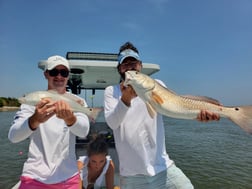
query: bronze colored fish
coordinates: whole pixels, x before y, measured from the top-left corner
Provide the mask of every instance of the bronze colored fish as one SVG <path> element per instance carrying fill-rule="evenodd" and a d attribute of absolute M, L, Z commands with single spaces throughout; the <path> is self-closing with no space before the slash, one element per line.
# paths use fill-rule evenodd
<path fill-rule="evenodd" d="M 174 92 L 164 87 L 155 80 L 148 76 L 144 74 L 140 73 L 136 71 L 126 71 L 125 85 L 131 85 L 134 89 L 137 94 L 146 104 L 149 113 L 152 118 L 158 112 L 166 116 L 174 118 L 185 119 L 196 119 L 201 110 L 207 110 L 218 114 L 222 117 L 228 118 L 233 122 L 252 135 L 252 106 L 243 106 L 229 107 L 220 105 L 219 102 L 211 98 L 206 97 L 188 96 L 184 96 L 178 95 Z"/>

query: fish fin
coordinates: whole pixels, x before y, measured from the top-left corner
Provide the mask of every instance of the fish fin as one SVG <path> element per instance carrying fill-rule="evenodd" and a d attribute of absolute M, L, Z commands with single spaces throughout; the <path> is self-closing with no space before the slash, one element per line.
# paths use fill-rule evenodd
<path fill-rule="evenodd" d="M 180 95 L 183 97 L 188 98 L 193 100 L 197 100 L 206 102 L 217 105 L 222 105 L 219 101 L 213 98 L 205 96 L 200 96 L 186 95 Z"/>
<path fill-rule="evenodd" d="M 152 92 L 152 97 L 155 102 L 159 104 L 163 104 L 164 103 L 163 99 L 157 94 L 158 93 Z"/>
<path fill-rule="evenodd" d="M 146 103 L 147 110 L 151 118 L 154 118 L 157 113 L 155 109 L 150 105 L 152 104 Z"/>

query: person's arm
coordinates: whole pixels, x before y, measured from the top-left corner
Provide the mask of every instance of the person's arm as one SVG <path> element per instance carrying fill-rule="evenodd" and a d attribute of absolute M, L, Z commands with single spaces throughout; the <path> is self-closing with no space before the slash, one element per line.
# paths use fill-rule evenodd
<path fill-rule="evenodd" d="M 69 127 L 70 131 L 75 135 L 81 137 L 86 137 L 88 135 L 90 127 L 89 119 L 88 118 L 85 114 L 77 112 L 73 114 L 76 116 L 76 120 L 74 124 L 70 126 Z"/>
<path fill-rule="evenodd" d="M 14 143 L 19 142 L 27 138 L 39 127 L 40 123 L 42 123 L 46 121 L 54 115 L 54 109 L 55 111 L 54 103 L 50 100 L 52 99 L 42 99 L 35 107 L 30 105 L 22 104 L 19 111 L 16 113 L 15 118 L 11 127 L 9 131 L 8 137 L 10 141 Z"/>
<path fill-rule="evenodd" d="M 33 132 L 29 126 L 28 119 L 33 115 L 35 107 L 27 105 L 23 104 L 24 105 L 21 105 L 20 109 L 16 114 L 14 118 L 14 120 L 11 127 L 10 127 L 8 135 L 8 139 L 13 143 L 17 143 L 24 140 L 30 136 Z"/>
<path fill-rule="evenodd" d="M 112 160 L 110 160 L 110 163 L 107 171 L 105 175 L 106 185 L 106 189 L 114 189 L 114 173 L 115 171 L 114 164 Z"/>
<path fill-rule="evenodd" d="M 90 121 L 87 115 L 82 113 L 77 112 L 73 114 L 76 116 L 76 120 L 74 124 L 70 126 L 70 131 L 74 133 L 74 135 L 81 137 L 86 137 L 88 135 L 90 127 Z M 85 107 L 89 107 L 88 106 L 85 100 L 82 98 L 76 95 L 73 95 L 77 98 L 76 101 L 77 102 Z"/>
<path fill-rule="evenodd" d="M 129 108 L 128 106 L 124 104 L 120 98 L 120 89 L 118 86 L 110 86 L 106 88 L 104 92 L 104 113 L 105 119 L 107 123 L 111 129 L 115 129 L 119 127 L 125 116 Z"/>
<path fill-rule="evenodd" d="M 35 107 L 35 111 L 33 115 L 28 119 L 28 123 L 31 130 L 33 130 L 33 131 L 37 129 L 41 123 L 45 122 L 52 117 L 55 113 L 55 103 L 49 98 L 43 98 Z"/>
<path fill-rule="evenodd" d="M 133 86 L 129 86 L 125 87 L 123 83 L 124 82 L 120 83 L 120 89 L 122 94 L 121 99 L 121 100 L 126 106 L 130 107 L 131 103 L 131 100 L 137 96 L 137 94 L 136 93 L 132 87 Z"/>
<path fill-rule="evenodd" d="M 89 120 L 87 116 L 85 114 L 77 112 L 75 113 L 74 114 L 69 104 L 64 101 L 57 101 L 55 104 L 56 109 L 55 110 L 56 116 L 59 118 L 64 120 L 66 124 L 69 128 L 72 133 L 77 136 L 82 137 L 86 137 L 88 134 L 90 125 L 89 124 Z"/>

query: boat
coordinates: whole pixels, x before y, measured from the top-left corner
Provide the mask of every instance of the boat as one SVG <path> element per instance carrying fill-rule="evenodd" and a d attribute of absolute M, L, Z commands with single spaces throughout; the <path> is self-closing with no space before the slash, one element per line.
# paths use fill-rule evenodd
<path fill-rule="evenodd" d="M 94 96 L 97 90 L 104 90 L 107 86 L 119 84 L 120 80 L 120 76 L 117 71 L 117 67 L 118 63 L 117 58 L 118 54 L 112 53 L 105 53 L 83 52 L 67 52 L 66 58 L 69 62 L 70 67 L 70 71 L 69 80 L 67 86 L 67 90 L 74 94 L 79 95 L 84 91 L 85 92 L 89 91 Z M 90 131 L 87 137 L 84 138 L 76 137 L 76 157 L 85 155 L 85 149 L 90 140 L 92 135 L 95 133 L 103 134 L 105 138 L 109 145 L 109 154 L 113 160 L 116 168 L 115 171 L 115 184 L 119 186 L 119 169 L 118 167 L 119 163 L 117 155 L 115 148 L 114 140 L 112 131 L 108 126 L 105 121 L 104 114 L 103 116 L 102 112 L 100 118 L 94 122 L 90 122 Z M 147 63 L 142 62 L 142 71 L 144 74 L 151 75 L 159 71 L 160 69 L 159 64 Z M 43 70 L 46 64 L 46 60 L 42 60 L 38 62 L 38 67 Z M 11 189 L 17 189 L 19 184 L 18 183 Z"/>
<path fill-rule="evenodd" d="M 120 76 L 117 71 L 118 60 L 117 60 L 118 54 L 112 53 L 106 53 L 84 52 L 66 52 L 66 58 L 69 62 L 70 67 L 70 71 L 69 80 L 67 86 L 67 90 L 69 90 L 74 94 L 79 95 L 84 90 L 86 93 L 89 89 L 94 97 L 97 90 L 104 90 L 108 86 L 118 84 L 120 80 Z M 114 144 L 112 132 L 109 128 L 106 123 L 103 115 L 101 115 L 100 119 L 93 123 L 89 123 L 91 124 L 89 136 L 85 138 L 76 137 L 76 146 L 84 145 L 88 143 L 91 135 L 95 132 L 102 133 L 105 137 L 108 143 L 112 147 L 114 147 Z M 143 63 L 142 71 L 144 74 L 151 75 L 161 70 L 158 64 L 148 63 Z M 46 60 L 40 60 L 38 66 L 40 69 L 44 70 Z M 93 102 L 91 106 L 93 108 Z"/>

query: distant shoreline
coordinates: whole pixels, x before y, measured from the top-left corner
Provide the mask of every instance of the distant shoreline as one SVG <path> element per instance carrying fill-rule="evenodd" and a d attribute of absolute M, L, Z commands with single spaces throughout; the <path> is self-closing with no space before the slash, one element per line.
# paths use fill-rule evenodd
<path fill-rule="evenodd" d="M 19 107 L 11 106 L 2 106 L 4 107 L 0 107 L 0 112 L 5 111 L 15 111 L 19 109 Z"/>

